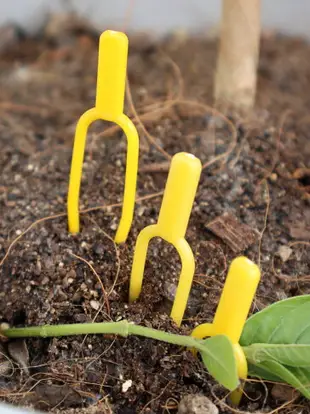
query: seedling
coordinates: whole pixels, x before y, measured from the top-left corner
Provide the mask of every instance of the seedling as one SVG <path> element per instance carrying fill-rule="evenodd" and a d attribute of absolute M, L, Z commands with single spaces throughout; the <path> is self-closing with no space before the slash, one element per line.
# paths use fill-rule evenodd
<path fill-rule="evenodd" d="M 103 120 L 113 122 L 120 126 L 127 138 L 127 159 L 123 205 L 122 214 L 118 229 L 115 238 L 115 243 L 120 243 L 125 241 L 128 235 L 131 225 L 133 217 L 135 199 L 138 163 L 139 141 L 138 135 L 135 127 L 131 120 L 123 113 L 124 105 L 125 88 L 127 61 L 128 45 L 128 38 L 124 33 L 111 31 L 105 31 L 100 36 L 98 60 L 97 86 L 95 107 L 85 112 L 80 118 L 77 124 L 75 135 L 68 194 L 68 226 L 71 233 L 78 233 L 80 228 L 79 217 L 79 196 L 86 139 L 88 129 L 91 123 L 97 120 Z"/>
<path fill-rule="evenodd" d="M 172 159 L 158 220 L 157 224 L 146 227 L 141 231 L 137 239 L 135 249 L 130 282 L 130 290 L 129 295 L 130 301 L 136 300 L 139 296 L 141 291 L 145 264 L 149 241 L 155 237 L 160 237 L 175 247 L 179 254 L 181 259 L 182 267 L 178 285 L 171 313 L 171 317 L 177 325 L 181 324 L 186 307 L 191 287 L 195 269 L 195 261 L 191 248 L 185 239 L 185 235 L 187 228 L 202 168 L 200 160 L 191 154 L 185 153 L 178 153 Z"/>
<path fill-rule="evenodd" d="M 74 335 L 99 334 L 114 334 L 126 337 L 132 334 L 154 339 L 181 346 L 194 348 L 201 354 L 203 362 L 209 372 L 217 381 L 230 390 L 235 389 L 238 385 L 238 380 L 236 364 L 232 344 L 227 336 L 221 335 L 205 340 L 196 339 L 192 337 L 168 333 L 150 328 L 136 325 L 123 320 L 118 322 L 75 324 L 49 326 L 3 329 L 0 333 L 8 338 L 29 337 L 37 336 L 45 338 L 50 337 Z"/>
<path fill-rule="evenodd" d="M 9 328 L 4 323 L 0 330 L 0 334 L 8 338 L 33 337 L 56 337 L 74 335 L 101 334 L 112 334 L 124 336 L 137 335 L 193 349 L 200 353 L 204 364 L 212 376 L 221 384 L 231 391 L 236 390 L 239 383 L 238 378 L 245 378 L 247 374 L 247 368 L 249 364 L 249 374 L 266 380 L 286 382 L 294 387 L 310 400 L 310 327 L 309 323 L 310 309 L 310 295 L 296 297 L 278 302 L 253 315 L 246 323 L 239 344 L 233 344 L 229 337 L 221 332 L 227 330 L 236 340 L 245 313 L 247 300 L 242 300 L 242 291 L 247 278 L 244 265 L 246 264 L 245 258 L 238 258 L 232 264 L 227 279 L 229 283 L 224 288 L 218 308 L 217 315 L 213 324 L 203 324 L 196 331 L 197 336 L 209 336 L 208 340 L 190 336 L 178 335 L 136 325 L 125 320 L 117 322 L 76 324 L 15 328 Z M 248 300 L 255 287 L 259 273 L 252 262 L 250 288 L 247 292 Z M 229 308 L 225 318 L 230 321 L 229 314 L 233 315 L 231 323 L 225 321 L 221 325 L 221 313 L 228 304 L 235 307 Z M 243 310 L 237 318 L 237 302 L 239 298 Z M 241 395 L 240 390 L 232 394 L 237 402 Z M 234 284 L 236 290 L 228 288 L 234 281 L 238 281 L 241 285 Z M 237 277 L 237 271 L 244 276 Z M 238 297 L 234 298 L 233 293 Z"/>
<path fill-rule="evenodd" d="M 243 351 L 239 344 L 240 339 L 260 278 L 260 273 L 259 268 L 255 264 L 245 257 L 239 257 L 234 259 L 230 267 L 217 309 L 214 318 L 213 323 L 207 323 L 199 325 L 192 333 L 192 336 L 203 339 L 210 336 L 219 335 L 227 335 L 234 346 L 239 378 L 246 379 L 248 374 L 247 362 Z M 241 389 L 232 394 L 231 398 L 235 404 L 239 403 L 242 393 Z"/>

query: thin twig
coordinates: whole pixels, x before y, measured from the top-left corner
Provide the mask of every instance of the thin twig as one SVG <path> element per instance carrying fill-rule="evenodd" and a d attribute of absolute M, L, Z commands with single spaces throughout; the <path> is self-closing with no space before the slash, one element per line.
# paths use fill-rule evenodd
<path fill-rule="evenodd" d="M 259 184 L 268 179 L 272 174 L 279 160 L 280 146 L 284 128 L 285 123 L 289 115 L 291 115 L 292 111 L 292 110 L 288 109 L 282 114 L 279 125 L 276 143 L 276 150 L 274 156 L 271 158 L 273 159 L 271 167 L 260 181 Z"/>
<path fill-rule="evenodd" d="M 140 412 L 140 414 L 141 414 L 145 411 L 147 407 L 155 401 L 157 400 L 164 394 L 168 387 L 173 381 L 172 380 L 167 383 L 167 384 L 162 390 L 159 395 L 150 400 L 146 405 L 145 403 L 145 405 Z"/>
<path fill-rule="evenodd" d="M 55 219 L 61 217 L 63 217 L 67 214 L 65 213 L 60 213 L 58 214 L 57 214 L 41 218 L 32 223 L 30 226 L 19 235 L 15 238 L 9 246 L 5 254 L 0 263 L 0 267 L 1 267 L 7 258 L 15 244 L 29 231 L 34 227 L 39 224 L 46 221 Z"/>
<path fill-rule="evenodd" d="M 223 153 L 215 157 L 203 164 L 203 169 L 207 168 L 221 160 L 222 160 L 222 165 L 226 164 L 227 159 L 231 153 L 234 149 L 237 143 L 237 130 L 233 122 L 228 119 L 224 114 L 214 108 L 200 102 L 182 99 L 166 100 L 160 108 L 154 110 L 149 113 L 146 113 L 140 116 L 135 112 L 136 115 L 132 118 L 132 121 L 139 124 L 142 128 L 147 138 L 152 138 L 148 140 L 164 155 L 166 159 L 170 160 L 171 156 L 156 143 L 155 138 L 148 133 L 143 125 L 142 121 L 146 122 L 149 119 L 150 115 L 154 115 L 154 113 L 158 113 L 158 120 L 166 110 L 174 106 L 179 105 L 187 105 L 191 107 L 195 107 L 200 109 L 206 112 L 211 112 L 215 116 L 221 118 L 228 126 L 230 130 L 231 134 L 231 142 L 227 150 Z M 112 135 L 119 130 L 119 126 L 114 126 L 99 134 L 95 137 Z M 151 118 L 153 122 L 155 118 Z"/>
<path fill-rule="evenodd" d="M 33 228 L 39 224 L 49 220 L 52 220 L 58 218 L 65 217 L 68 213 L 59 213 L 57 214 L 41 218 L 37 220 L 30 225 L 17 237 L 12 241 L 7 250 L 4 256 L 0 262 L 0 267 L 2 266 L 9 255 L 12 249 L 19 240 L 27 233 Z M 122 206 L 122 203 L 114 203 L 116 204 L 98 206 L 81 210 L 79 214 L 84 214 L 89 212 L 107 209 L 109 208 L 120 207 Z M 162 195 L 163 191 L 159 192 L 140 197 L 136 199 L 137 204 L 142 201 L 158 197 Z"/>
<path fill-rule="evenodd" d="M 261 232 L 260 233 L 258 248 L 258 265 L 260 268 L 261 260 L 261 253 L 262 241 L 264 233 L 267 227 L 267 223 L 270 207 L 270 194 L 268 182 L 265 179 L 266 190 L 267 194 L 266 207 L 264 219 L 264 224 Z"/>
<path fill-rule="evenodd" d="M 126 92 L 128 101 L 130 108 L 136 119 L 138 124 L 149 141 L 159 152 L 161 152 L 164 157 L 169 160 L 171 159 L 171 155 L 166 152 L 156 141 L 156 138 L 151 135 L 146 129 L 139 116 L 134 105 L 128 79 L 127 78 L 126 87 Z"/>
<path fill-rule="evenodd" d="M 109 299 L 105 289 L 102 281 L 99 275 L 94 268 L 91 263 L 82 257 L 70 252 L 71 253 L 69 254 L 85 263 L 89 267 L 96 277 L 101 287 L 101 288 L 105 301 L 108 314 L 110 317 L 110 312 L 111 312 L 110 308 Z"/>
<path fill-rule="evenodd" d="M 119 276 L 120 272 L 120 268 L 121 264 L 120 261 L 120 257 L 119 250 L 113 238 L 101 228 L 95 220 L 90 217 L 89 216 L 89 220 L 98 228 L 100 232 L 112 242 L 115 252 L 116 256 L 117 268 L 116 273 L 112 287 L 109 290 L 108 297 L 112 293 L 117 283 Z"/>

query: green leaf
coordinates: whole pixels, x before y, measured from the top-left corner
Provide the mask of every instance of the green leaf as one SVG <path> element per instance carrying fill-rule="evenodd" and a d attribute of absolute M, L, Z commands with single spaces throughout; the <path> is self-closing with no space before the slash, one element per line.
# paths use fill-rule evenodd
<path fill-rule="evenodd" d="M 268 307 L 249 318 L 245 325 L 240 342 L 242 346 L 249 364 L 249 373 L 251 375 L 270 380 L 275 380 L 279 379 L 291 385 L 300 391 L 305 397 L 310 398 L 310 294 L 292 298 L 278 302 Z"/>
<path fill-rule="evenodd" d="M 274 382 L 283 382 L 285 381 L 280 379 L 275 373 L 271 373 L 271 372 L 267 370 L 262 366 L 252 365 L 249 361 L 248 363 L 248 375 L 269 381 Z"/>
<path fill-rule="evenodd" d="M 247 321 L 244 328 L 240 342 L 243 347 L 255 343 L 264 343 L 291 344 L 295 343 L 304 344 L 310 344 L 310 295 L 304 295 L 280 301 L 251 316 Z"/>
<path fill-rule="evenodd" d="M 199 350 L 204 364 L 210 373 L 218 382 L 231 391 L 237 388 L 239 384 L 236 361 L 235 359 L 233 346 L 228 337 L 224 335 L 218 335 L 202 341 Z"/>
<path fill-rule="evenodd" d="M 253 344 L 243 348 L 247 359 L 251 363 L 257 365 L 263 362 L 271 360 L 277 361 L 281 364 L 293 367 L 306 367 L 310 368 L 310 345 L 294 344 Z"/>
<path fill-rule="evenodd" d="M 306 369 L 300 368 L 288 368 L 275 361 L 261 362 L 257 371 L 257 367 L 250 366 L 249 375 L 256 377 L 268 379 L 273 378 L 275 381 L 277 377 L 288 384 L 292 386 L 296 389 L 307 398 L 310 399 L 310 371 Z"/>

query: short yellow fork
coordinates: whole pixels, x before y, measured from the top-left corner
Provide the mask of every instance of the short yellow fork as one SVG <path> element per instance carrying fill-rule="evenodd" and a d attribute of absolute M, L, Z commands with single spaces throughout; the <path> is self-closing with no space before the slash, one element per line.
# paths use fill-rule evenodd
<path fill-rule="evenodd" d="M 202 324 L 196 327 L 192 332 L 192 336 L 202 339 L 210 336 L 221 335 L 227 335 L 233 343 L 239 378 L 245 380 L 247 377 L 248 371 L 247 362 L 242 348 L 239 344 L 239 341 L 260 279 L 260 271 L 257 265 L 245 257 L 238 257 L 232 261 L 212 324 L 208 323 Z M 231 399 L 234 404 L 238 405 L 242 396 L 242 386 L 231 394 Z"/>
<path fill-rule="evenodd" d="M 172 159 L 158 220 L 157 224 L 151 225 L 144 228 L 140 233 L 136 243 L 131 276 L 129 297 L 130 301 L 136 300 L 139 296 L 141 291 L 146 258 L 149 241 L 154 237 L 160 237 L 175 247 L 178 252 L 181 259 L 182 268 L 171 313 L 171 317 L 177 325 L 181 324 L 186 307 L 192 283 L 195 270 L 195 262 L 193 253 L 185 238 L 186 231 L 198 185 L 202 167 L 200 160 L 191 154 L 182 152 L 175 155 Z"/>

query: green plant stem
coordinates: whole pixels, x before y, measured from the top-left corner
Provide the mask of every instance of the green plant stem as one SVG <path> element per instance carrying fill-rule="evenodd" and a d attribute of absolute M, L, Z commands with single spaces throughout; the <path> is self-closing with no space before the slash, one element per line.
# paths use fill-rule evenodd
<path fill-rule="evenodd" d="M 203 340 L 188 336 L 170 333 L 146 327 L 139 326 L 124 320 L 118 322 L 96 323 L 57 325 L 48 325 L 35 327 L 15 328 L 11 328 L 5 329 L 4 326 L 0 327 L 0 334 L 9 338 L 30 337 L 53 337 L 77 335 L 102 334 L 127 336 L 133 334 L 181 346 L 195 350 L 201 353 L 203 363 L 210 373 L 217 381 L 230 390 L 234 390 L 239 384 L 233 346 L 228 337 L 224 335 L 219 335 Z"/>
<path fill-rule="evenodd" d="M 129 335 L 137 335 L 169 343 L 186 347 L 194 348 L 204 351 L 203 342 L 190 336 L 169 333 L 151 328 L 140 326 L 130 323 L 126 319 L 118 322 L 76 324 L 58 325 L 48 325 L 35 327 L 13 328 L 9 328 L 0 332 L 5 336 L 9 338 L 30 337 L 55 337 L 76 335 L 99 334 L 113 334 L 125 337 Z"/>

